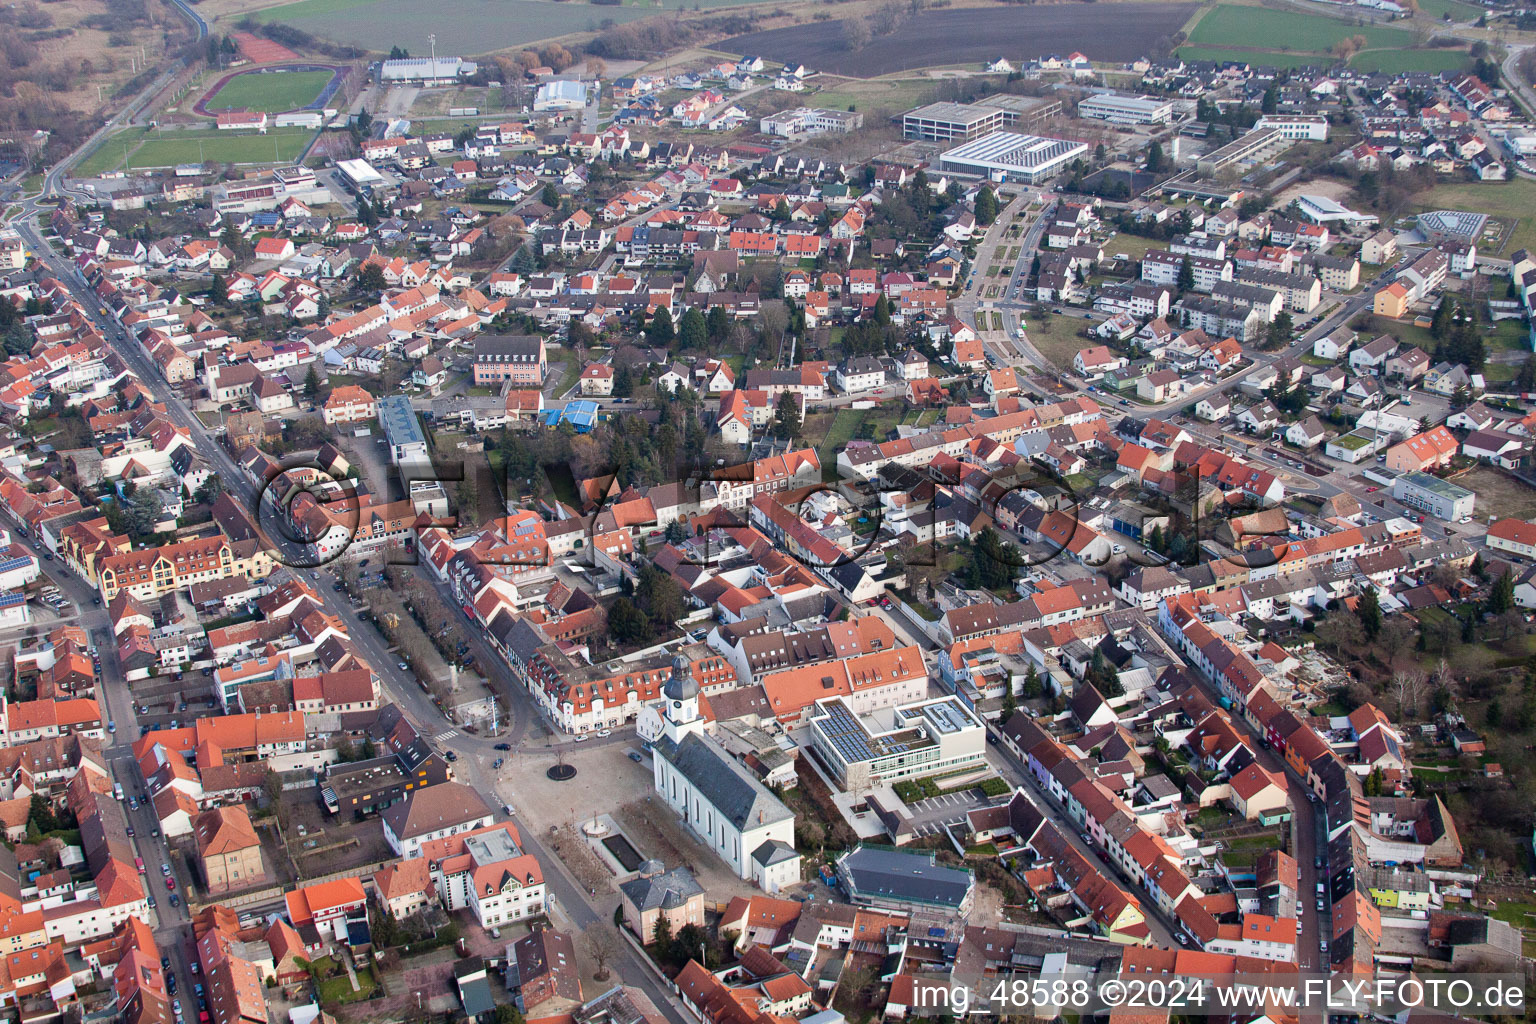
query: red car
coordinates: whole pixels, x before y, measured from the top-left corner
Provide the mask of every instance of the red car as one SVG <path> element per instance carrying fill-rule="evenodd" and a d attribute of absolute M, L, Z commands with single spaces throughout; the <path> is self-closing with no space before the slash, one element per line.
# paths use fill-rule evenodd
<path fill-rule="evenodd" d="M 1378 492 L 1380 488 L 1376 486 L 1372 486 L 1367 488 L 1367 493 L 1373 493 Z"/>
<path fill-rule="evenodd" d="M 175 881 L 173 877 L 166 876 L 165 880 L 166 888 L 173 891 L 175 890 Z"/>

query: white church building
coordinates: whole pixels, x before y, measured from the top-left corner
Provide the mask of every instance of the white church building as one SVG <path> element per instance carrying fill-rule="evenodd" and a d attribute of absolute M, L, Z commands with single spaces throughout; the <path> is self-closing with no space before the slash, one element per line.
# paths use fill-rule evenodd
<path fill-rule="evenodd" d="M 752 881 L 771 894 L 801 879 L 801 858 L 794 848 L 794 817 L 792 812 L 711 736 L 706 735 L 699 711 L 699 687 L 686 657 L 673 660 L 672 676 L 663 689 L 662 731 L 653 744 L 653 783 L 656 791 L 692 831 L 702 839 L 742 879 Z"/>

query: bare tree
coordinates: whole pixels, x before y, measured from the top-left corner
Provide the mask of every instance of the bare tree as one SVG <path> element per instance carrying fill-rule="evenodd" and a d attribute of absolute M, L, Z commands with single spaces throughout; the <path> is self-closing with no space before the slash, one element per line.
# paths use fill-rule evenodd
<path fill-rule="evenodd" d="M 596 969 L 594 975 L 595 980 L 603 981 L 609 978 L 608 963 L 618 951 L 620 939 L 612 924 L 603 919 L 583 933 L 584 950 L 594 963 Z"/>
<path fill-rule="evenodd" d="M 851 16 L 843 20 L 842 32 L 844 49 L 857 50 L 868 44 L 873 34 L 872 30 L 866 18 L 861 16 Z"/>
<path fill-rule="evenodd" d="M 1416 666 L 1411 665 L 1395 670 L 1392 679 L 1392 686 L 1397 699 L 1399 715 L 1409 719 L 1415 717 L 1421 702 L 1423 688 L 1427 679 L 1426 674 Z"/>

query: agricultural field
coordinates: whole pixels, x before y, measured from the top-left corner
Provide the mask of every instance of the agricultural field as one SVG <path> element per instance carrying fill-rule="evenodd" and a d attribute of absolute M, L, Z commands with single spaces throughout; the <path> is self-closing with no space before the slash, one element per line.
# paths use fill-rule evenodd
<path fill-rule="evenodd" d="M 1522 177 L 1506 182 L 1472 183 L 1468 182 L 1443 184 L 1414 196 L 1422 210 L 1448 209 L 1477 211 L 1498 219 L 1515 222 L 1514 232 L 1497 255 L 1504 255 L 1521 248 L 1536 248 L 1536 182 Z"/>
<path fill-rule="evenodd" d="M 282 129 L 263 134 L 218 132 L 207 130 L 170 132 L 137 130 L 120 133 L 106 141 L 76 167 L 73 173 L 79 177 L 88 177 L 119 169 L 169 167 L 184 163 L 214 162 L 244 164 L 270 164 L 291 162 L 298 159 L 315 136 L 315 132 L 303 129 Z"/>
<path fill-rule="evenodd" d="M 206 110 L 213 112 L 224 110 L 244 110 L 279 113 L 303 108 L 316 100 L 333 75 L 331 71 L 285 71 L 235 75 L 203 104 Z"/>
<path fill-rule="evenodd" d="M 1269 67 L 1279 70 L 1284 70 L 1308 67 L 1326 68 L 1334 62 L 1331 56 L 1315 54 L 1303 54 L 1218 47 L 1182 46 L 1177 49 L 1177 56 L 1186 61 L 1246 62 L 1259 67 Z"/>
<path fill-rule="evenodd" d="M 1319 15 L 1221 3 L 1201 17 L 1189 34 L 1189 44 L 1178 49 L 1179 56 L 1187 60 L 1241 61 L 1281 69 L 1315 66 L 1326 67 L 1337 62 L 1331 50 L 1339 42 L 1360 35 L 1367 43 L 1350 61 L 1351 66 L 1369 71 L 1444 71 L 1462 67 L 1467 57 L 1461 50 L 1414 49 L 1416 38 L 1410 31 L 1387 26 L 1361 25 Z"/>
<path fill-rule="evenodd" d="M 908 19 L 891 32 L 853 50 L 846 47 L 839 22 L 814 23 L 752 33 L 721 42 L 716 48 L 731 53 L 760 55 L 766 60 L 799 62 L 825 72 L 851 77 L 870 78 L 921 68 L 973 65 L 1005 53 L 1091 52 L 1095 60 L 1120 63 L 1143 55 L 1150 40 L 1177 32 L 1196 8 L 1192 3 L 1149 2 L 1130 4 L 1070 4 L 929 11 Z"/>
<path fill-rule="evenodd" d="M 1418 0 L 1419 13 L 1439 21 L 1448 13 L 1452 20 L 1457 22 L 1474 21 L 1482 14 L 1483 9 L 1473 4 L 1459 2 L 1459 0 Z"/>
<path fill-rule="evenodd" d="M 1201 18 L 1189 35 L 1191 44 L 1263 48 L 1283 41 L 1284 51 L 1326 54 L 1337 42 L 1359 35 L 1367 40 L 1367 49 L 1400 48 L 1414 43 L 1413 33 L 1400 29 L 1368 25 L 1358 26 L 1341 20 L 1298 12 L 1273 10 L 1265 8 L 1220 4 Z"/>
<path fill-rule="evenodd" d="M 1367 50 L 1355 55 L 1349 62 L 1349 67 L 1367 71 L 1394 74 L 1406 72 L 1425 72 L 1436 73 L 1463 69 L 1470 63 L 1471 57 L 1465 50 L 1446 48 L 1430 49 L 1394 50 Z"/>
<path fill-rule="evenodd" d="M 597 30 L 604 22 L 625 22 L 654 15 L 657 9 L 640 6 L 606 6 L 575 2 L 558 3 L 547 0 L 466 0 L 451 7 L 434 8 L 431 21 L 438 53 L 482 54 L 581 31 Z M 259 19 L 288 23 L 316 35 L 373 50 L 386 51 L 399 44 L 417 52 L 425 44 L 421 5 L 415 0 L 300 0 L 259 11 Z"/>

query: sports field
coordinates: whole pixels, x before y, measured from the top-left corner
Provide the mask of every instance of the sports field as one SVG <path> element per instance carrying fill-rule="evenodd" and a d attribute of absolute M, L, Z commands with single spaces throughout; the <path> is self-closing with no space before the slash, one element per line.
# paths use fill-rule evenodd
<path fill-rule="evenodd" d="M 315 136 L 315 131 L 301 129 L 280 129 L 265 134 L 220 132 L 212 130 L 169 132 L 136 130 L 120 133 L 105 142 L 73 170 L 76 177 L 89 177 L 114 170 L 165 167 L 188 163 L 208 162 L 247 164 L 271 164 L 295 161 Z"/>
<path fill-rule="evenodd" d="M 315 101 L 334 74 L 329 71 L 276 71 L 241 74 L 229 79 L 204 105 L 209 112 L 225 110 L 245 110 L 272 113 L 286 112 L 303 108 Z"/>

